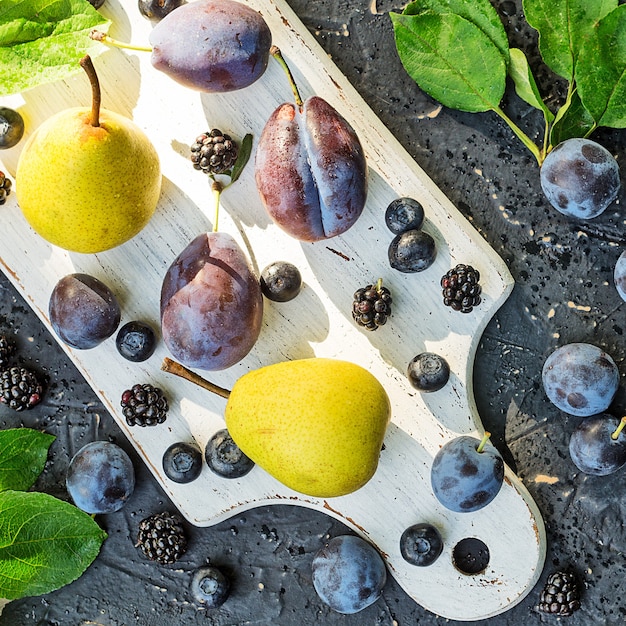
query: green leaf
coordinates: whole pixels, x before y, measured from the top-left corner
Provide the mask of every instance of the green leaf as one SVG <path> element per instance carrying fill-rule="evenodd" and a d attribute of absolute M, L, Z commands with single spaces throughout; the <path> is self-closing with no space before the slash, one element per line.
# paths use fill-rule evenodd
<path fill-rule="evenodd" d="M 0 597 L 10 599 L 44 594 L 64 586 L 79 577 L 97 556 L 106 534 L 91 517 L 74 506 L 43 493 L 6 491 L 0 494 Z"/>
<path fill-rule="evenodd" d="M 230 177 L 230 184 L 236 182 L 248 161 L 251 155 L 253 139 L 252 135 L 247 133 L 242 140 L 236 161 L 232 169 Z"/>
<path fill-rule="evenodd" d="M 618 0 L 523 0 L 523 9 L 528 23 L 539 32 L 539 50 L 546 65 L 557 74 L 571 82 L 574 78 L 574 70 L 580 49 L 584 42 L 589 36 L 595 24 L 618 5 Z"/>
<path fill-rule="evenodd" d="M 626 128 L 626 5 L 621 5 L 600 21 L 594 30 L 593 36 L 586 42 L 581 51 L 578 64 L 576 81 L 581 99 L 595 121 L 597 125 L 618 128 Z"/>
<path fill-rule="evenodd" d="M 506 82 L 506 64 L 500 51 L 489 37 L 475 24 L 455 14 L 437 14 L 430 10 L 416 15 L 390 14 L 393 25 L 396 46 L 401 62 L 408 73 L 422 90 L 446 107 L 471 112 L 480 112 L 497 108 L 503 96 Z"/>
<path fill-rule="evenodd" d="M 21 92 L 41 84 L 52 82 L 81 71 L 79 61 L 86 53 L 95 57 L 107 48 L 100 43 L 93 41 L 89 36 L 90 30 L 96 27 L 107 29 L 109 22 L 86 0 L 1 0 L 0 5 L 0 67 L 4 68 L 0 76 L 0 96 Z"/>
<path fill-rule="evenodd" d="M 8 489 L 24 491 L 30 488 L 43 470 L 47 458 L 48 450 L 55 437 L 51 435 L 27 428 L 14 428 L 0 431 L 0 492 Z"/>
<path fill-rule="evenodd" d="M 542 111 L 547 121 L 550 122 L 554 119 L 554 115 L 545 104 L 541 96 L 527 59 L 523 51 L 517 48 L 510 49 L 510 58 L 509 75 L 513 81 L 517 95 L 526 102 L 532 106 Z"/>
<path fill-rule="evenodd" d="M 439 14 L 452 13 L 460 16 L 473 23 L 481 29 L 492 41 L 500 51 L 507 64 L 509 57 L 509 46 L 507 34 L 501 21 L 495 9 L 489 0 L 417 0 L 407 5 L 403 11 L 403 15 L 417 15 L 428 10 Z"/>
<path fill-rule="evenodd" d="M 550 132 L 550 142 L 551 146 L 555 146 L 559 143 L 573 137 L 586 137 L 597 127 L 592 116 L 582 103 L 577 90 L 574 90 L 569 101 L 559 109 L 557 115 Z"/>

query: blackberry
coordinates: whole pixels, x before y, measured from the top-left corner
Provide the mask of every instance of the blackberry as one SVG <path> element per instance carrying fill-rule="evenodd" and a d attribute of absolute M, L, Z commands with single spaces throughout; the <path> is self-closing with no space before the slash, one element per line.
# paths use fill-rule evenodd
<path fill-rule="evenodd" d="M 140 547 L 146 557 L 161 564 L 170 564 L 176 562 L 187 550 L 187 538 L 182 523 L 182 518 L 177 514 L 172 514 L 166 511 L 147 517 L 140 522 L 137 539 L 135 547 Z"/>
<path fill-rule="evenodd" d="M 372 331 L 385 324 L 391 312 L 392 297 L 388 288 L 382 286 L 382 281 L 380 278 L 376 284 L 371 284 L 359 289 L 355 292 L 353 297 L 352 314 L 353 318 L 358 325 Z"/>
<path fill-rule="evenodd" d="M 238 154 L 238 147 L 236 142 L 228 135 L 217 129 L 213 129 L 208 132 L 199 135 L 191 146 L 191 160 L 195 169 L 203 171 L 209 175 L 225 173 L 233 167 L 236 161 Z"/>
<path fill-rule="evenodd" d="M 129 426 L 139 425 L 140 426 L 153 426 L 164 422 L 169 408 L 167 400 L 163 394 L 162 390 L 149 384 L 135 384 L 132 388 L 124 391 L 121 400 L 122 412 Z"/>
<path fill-rule="evenodd" d="M 30 370 L 23 367 L 14 366 L 5 369 L 0 372 L 0 401 L 12 409 L 18 411 L 31 408 L 40 402 L 42 398 L 43 388 L 35 373 Z"/>
<path fill-rule="evenodd" d="M 8 340 L 4 335 L 0 335 L 0 369 L 1 369 L 7 366 L 11 355 L 13 353 L 14 347 Z"/>
<path fill-rule="evenodd" d="M 441 285 L 444 304 L 457 311 L 464 313 L 470 313 L 481 301 L 480 295 L 482 290 L 479 284 L 480 276 L 479 272 L 470 265 L 458 264 L 441 278 Z"/>
<path fill-rule="evenodd" d="M 5 172 L 0 171 L 0 205 L 5 204 L 7 197 L 10 193 L 12 185 L 11 180 L 3 173 Z"/>
<path fill-rule="evenodd" d="M 551 574 L 548 578 L 546 584 L 541 592 L 539 603 L 536 609 L 540 612 L 554 615 L 565 616 L 571 616 L 574 612 L 580 608 L 580 592 L 578 582 L 574 574 L 568 571 L 558 571 Z"/>

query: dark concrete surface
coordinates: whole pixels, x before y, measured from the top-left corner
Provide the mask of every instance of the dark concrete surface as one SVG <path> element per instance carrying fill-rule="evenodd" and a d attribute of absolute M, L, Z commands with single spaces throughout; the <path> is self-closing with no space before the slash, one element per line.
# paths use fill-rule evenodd
<path fill-rule="evenodd" d="M 488 326 L 481 341 L 475 363 L 475 393 L 482 421 L 541 509 L 548 533 L 548 555 L 540 582 L 520 604 L 497 617 L 473 623 L 506 626 L 562 622 L 575 626 L 617 625 L 625 623 L 626 484 L 624 471 L 601 479 L 580 474 L 568 458 L 568 436 L 579 419 L 562 415 L 546 398 L 539 379 L 542 365 L 549 353 L 564 342 L 584 341 L 604 347 L 626 373 L 625 304 L 619 297 L 611 280 L 614 265 L 626 241 L 622 209 L 626 193 L 603 215 L 588 223 L 573 223 L 549 207 L 540 189 L 537 163 L 495 114 L 467 114 L 438 108 L 405 74 L 396 56 L 387 12 L 404 4 L 393 0 L 289 0 L 291 6 L 389 129 L 507 263 L 517 283 L 513 293 Z M 390 577 L 381 600 L 354 617 L 334 614 L 318 600 L 310 579 L 310 559 L 326 538 L 347 531 L 340 523 L 320 513 L 289 506 L 261 507 L 208 529 L 188 527 L 190 542 L 188 553 L 174 566 L 159 566 L 143 559 L 133 545 L 138 521 L 151 513 L 174 509 L 97 398 L 42 325 L 5 279 L 0 275 L 0 331 L 17 342 L 20 361 L 36 368 L 50 380 L 44 402 L 30 412 L 14 413 L 0 405 L 0 427 L 33 426 L 58 435 L 37 488 L 65 499 L 64 474 L 71 455 L 89 440 L 111 438 L 131 453 L 138 472 L 137 488 L 130 503 L 118 513 L 97 517 L 109 535 L 97 560 L 79 580 L 52 594 L 11 602 L 0 616 L 0 624 L 8 626 L 101 624 L 106 626 L 171 624 L 264 625 L 352 624 L 402 626 L 452 623 L 417 606 Z M 566 566 L 573 567 L 583 586 L 582 609 L 569 618 L 546 617 L 533 611 L 548 573 Z M 562 85 L 542 67 L 536 51 L 536 37 L 524 21 L 519 0 L 495 1 L 512 43 L 527 51 L 543 92 L 554 102 L 562 97 Z M 207 612 L 194 605 L 187 590 L 192 571 L 209 560 L 225 569 L 234 580 L 233 594 L 220 611 Z M 540 115 L 507 90 L 503 108 L 533 137 L 540 133 Z M 624 132 L 600 131 L 593 136 L 615 154 L 622 165 L 626 156 Z M 625 408 L 622 389 L 610 410 L 619 416 Z"/>

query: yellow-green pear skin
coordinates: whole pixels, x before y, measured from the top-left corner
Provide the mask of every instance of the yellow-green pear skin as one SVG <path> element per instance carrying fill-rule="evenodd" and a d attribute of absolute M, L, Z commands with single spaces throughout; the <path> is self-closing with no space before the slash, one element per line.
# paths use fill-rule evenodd
<path fill-rule="evenodd" d="M 276 479 L 288 487 L 305 495 L 317 497 L 334 497 L 352 493 L 367 483 L 376 471 L 383 441 L 391 415 L 390 401 L 382 385 L 369 371 L 351 362 L 328 358 L 310 358 L 282 362 L 254 370 L 240 377 L 233 386 L 225 410 L 226 426 L 232 438 L 245 454 Z"/>
<path fill-rule="evenodd" d="M 16 197 L 25 218 L 36 232 L 49 242 L 69 251 L 85 253 L 95 253 L 113 248 L 132 238 L 147 224 L 156 209 L 161 189 L 161 171 L 157 151 L 145 133 L 129 118 L 105 109 L 100 109 L 100 126 L 90 124 L 90 108 L 69 108 L 49 117 L 30 136 L 22 149 L 16 171 Z"/>

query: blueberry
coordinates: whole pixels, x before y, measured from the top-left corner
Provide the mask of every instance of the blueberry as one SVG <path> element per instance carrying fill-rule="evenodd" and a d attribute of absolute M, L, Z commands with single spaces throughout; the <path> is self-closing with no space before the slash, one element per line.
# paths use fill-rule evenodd
<path fill-rule="evenodd" d="M 344 614 L 351 614 L 361 611 L 375 602 L 380 596 L 386 581 L 386 569 L 384 561 L 377 550 L 362 538 L 352 535 L 342 535 L 329 540 L 327 544 L 317 552 L 312 561 L 312 578 L 314 587 L 320 599 L 336 612 Z"/>
<path fill-rule="evenodd" d="M 500 454 L 493 445 L 470 436 L 459 436 L 446 443 L 435 455 L 431 469 L 431 484 L 434 494 L 441 504 L 450 510 L 457 512 L 474 512 L 484 507 L 492 501 L 500 491 L 504 476 L 504 463 Z"/>
<path fill-rule="evenodd" d="M 436 391 L 442 388 L 447 384 L 450 374 L 450 369 L 446 360 L 438 354 L 429 352 L 423 352 L 414 357 L 407 367 L 407 376 L 412 386 L 422 392 L 431 392 Z"/>
<path fill-rule="evenodd" d="M 243 476 L 249 472 L 254 466 L 254 462 L 241 451 L 230 435 L 227 429 L 221 429 L 214 434 L 208 442 L 205 449 L 205 459 L 210 469 L 217 474 L 225 478 L 238 478 Z"/>
<path fill-rule="evenodd" d="M 230 590 L 230 581 L 218 568 L 211 566 L 207 566 L 197 569 L 194 573 L 191 584 L 191 592 L 192 596 L 196 602 L 207 608 L 216 608 L 222 605 L 228 597 Z"/>
<path fill-rule="evenodd" d="M 421 229 L 424 219 L 424 210 L 421 204 L 417 201 L 408 197 L 402 197 L 394 200 L 388 205 L 385 214 L 385 222 L 390 231 L 396 235 L 398 235 L 410 230 L 417 230 Z"/>
<path fill-rule="evenodd" d="M 162 467 L 167 477 L 171 480 L 177 483 L 188 483 L 193 481 L 200 475 L 202 467 L 202 455 L 200 450 L 194 445 L 184 442 L 178 442 L 169 446 L 162 457 Z"/>
<path fill-rule="evenodd" d="M 24 130 L 24 122 L 22 116 L 16 111 L 7 107 L 0 107 L 0 149 L 7 149 L 17 145 L 23 136 Z"/>
<path fill-rule="evenodd" d="M 261 273 L 260 282 L 262 293 L 270 300 L 277 302 L 285 302 L 291 300 L 297 296 L 301 289 L 302 285 L 302 277 L 297 267 L 289 262 L 281 261 L 276 261 L 265 267 Z"/>
<path fill-rule="evenodd" d="M 438 529 L 432 525 L 427 523 L 419 523 L 409 527 L 402 533 L 400 541 L 400 550 L 403 557 L 408 563 L 418 566 L 427 566 L 436 561 L 443 551 L 443 541 L 440 533 Z"/>
<path fill-rule="evenodd" d="M 617 291 L 622 300 L 626 301 L 626 251 L 622 252 L 615 265 L 614 270 L 614 282 Z"/>
<path fill-rule="evenodd" d="M 570 343 L 562 346 L 550 354 L 544 363 L 542 370 L 542 382 L 547 396 L 553 404 L 563 412 L 580 417 L 586 417 L 604 412 L 610 405 L 618 390 L 620 377 L 618 369 L 612 358 L 600 348 L 594 345 L 585 343 Z"/>
<path fill-rule="evenodd" d="M 138 0 L 138 9 L 142 16 L 155 21 L 159 21 L 186 2 L 183 0 Z"/>
<path fill-rule="evenodd" d="M 603 413 L 583 420 L 575 429 L 570 437 L 569 448 L 570 456 L 575 465 L 584 473 L 599 476 L 604 476 L 615 472 L 626 464 L 626 431 L 617 432 L 621 421 L 607 413 Z M 617 434 L 617 438 L 613 439 L 613 434 Z"/>
<path fill-rule="evenodd" d="M 151 326 L 141 321 L 131 321 L 122 326 L 119 331 L 116 338 L 116 347 L 121 356 L 130 361 L 135 362 L 141 362 L 147 360 L 154 352 L 157 345 L 157 341 L 155 332 Z"/>
<path fill-rule="evenodd" d="M 571 138 L 557 145 L 548 155 L 544 161 L 540 173 L 540 180 L 543 191 L 552 206 L 565 215 L 580 219 L 590 219 L 598 216 L 616 199 L 620 188 L 620 177 L 619 166 L 610 152 L 596 142 L 582 138 Z"/>
<path fill-rule="evenodd" d="M 436 255 L 436 248 L 434 239 L 427 233 L 421 230 L 410 230 L 395 236 L 388 248 L 388 257 L 391 267 L 401 272 L 406 273 L 420 272 L 431 266 L 435 259 Z"/>
<path fill-rule="evenodd" d="M 134 468 L 128 455 L 122 448 L 110 442 L 96 441 L 86 445 L 79 450 L 71 460 L 67 471 L 66 484 L 68 492 L 77 507 L 90 514 L 109 513 L 117 511 L 123 507 L 134 491 L 135 483 L 135 477 Z"/>

